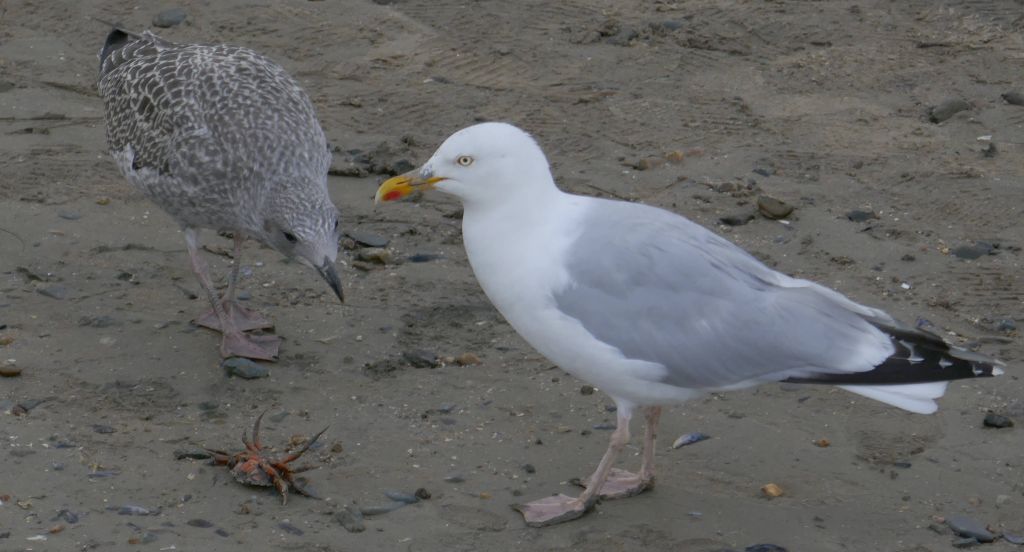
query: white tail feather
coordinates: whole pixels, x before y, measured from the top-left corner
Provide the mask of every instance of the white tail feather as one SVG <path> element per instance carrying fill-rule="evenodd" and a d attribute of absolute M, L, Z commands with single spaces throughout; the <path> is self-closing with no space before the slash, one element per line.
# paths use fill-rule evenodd
<path fill-rule="evenodd" d="M 943 396 L 946 390 L 948 381 L 899 385 L 879 385 L 873 386 L 851 385 L 843 385 L 837 386 L 844 389 L 915 413 L 926 414 L 934 413 L 938 407 L 934 400 Z"/>

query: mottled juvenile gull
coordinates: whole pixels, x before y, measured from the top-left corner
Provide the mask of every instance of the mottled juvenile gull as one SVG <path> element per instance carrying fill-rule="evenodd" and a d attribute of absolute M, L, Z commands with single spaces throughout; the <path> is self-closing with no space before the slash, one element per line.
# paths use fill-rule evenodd
<path fill-rule="evenodd" d="M 329 198 L 326 185 L 330 157 L 324 135 L 307 94 L 280 66 L 250 49 L 225 45 L 174 44 L 147 32 L 138 35 L 117 29 L 111 31 L 101 52 L 99 90 L 104 101 L 109 147 L 123 175 L 182 225 L 193 268 L 214 309 L 197 320 L 200 324 L 222 331 L 221 355 L 266 359 L 276 358 L 280 339 L 275 336 L 251 336 L 243 331 L 273 326 L 267 320 L 236 303 L 234 294 L 240 265 L 239 256 L 244 238 L 252 238 L 317 270 L 342 300 L 340 281 L 334 267 L 338 249 L 338 211 Z M 231 232 L 234 237 L 234 263 L 224 298 L 218 298 L 198 249 L 197 232 L 202 228 Z"/>
<path fill-rule="evenodd" d="M 904 326 L 883 311 L 861 305 L 830 289 L 771 270 L 739 247 L 679 215 L 655 207 L 568 194 L 557 189 L 543 152 L 528 134 L 506 123 L 486 123 L 463 129 L 446 140 L 422 168 L 382 183 L 376 200 L 396 200 L 416 190 L 437 189 L 457 196 L 464 204 L 463 237 L 470 264 L 489 299 L 523 338 L 555 364 L 606 391 L 617 405 L 617 427 L 605 454 L 580 497 L 554 496 L 518 506 L 529 525 L 541 526 L 577 518 L 591 508 L 599 497 L 632 496 L 652 486 L 654 477 L 654 438 L 662 405 L 684 401 L 706 392 L 732 390 L 772 381 L 827 383 L 917 413 L 932 413 L 949 380 L 1001 374 L 998 361 L 949 345 L 935 335 Z M 638 475 L 611 467 L 628 440 L 630 419 L 635 409 L 642 408 L 647 423 L 641 466 Z"/>

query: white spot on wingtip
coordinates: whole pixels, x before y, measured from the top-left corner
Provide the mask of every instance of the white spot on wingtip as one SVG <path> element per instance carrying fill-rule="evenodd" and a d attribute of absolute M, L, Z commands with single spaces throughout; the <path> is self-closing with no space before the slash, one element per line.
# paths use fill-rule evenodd
<path fill-rule="evenodd" d="M 940 368 L 946 368 L 953 365 L 954 364 L 950 361 L 944 358 L 943 358 L 941 359 L 940 359 L 938 365 L 939 363 Z"/>

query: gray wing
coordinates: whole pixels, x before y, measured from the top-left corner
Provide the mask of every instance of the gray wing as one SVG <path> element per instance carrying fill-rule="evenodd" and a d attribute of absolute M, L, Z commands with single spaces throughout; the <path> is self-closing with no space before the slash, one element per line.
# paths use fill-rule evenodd
<path fill-rule="evenodd" d="M 648 206 L 599 200 L 592 204 L 583 222 L 586 229 L 572 245 L 567 262 L 571 285 L 554 296 L 559 310 L 580 321 L 593 336 L 619 349 L 627 357 L 660 363 L 669 371 L 663 382 L 687 388 L 721 388 L 755 381 L 776 380 L 822 373 L 867 372 L 893 352 L 889 338 L 865 318 L 892 321 L 885 313 L 855 304 L 837 293 L 805 281 L 793 279 L 772 270 L 730 242 L 677 215 Z"/>
<path fill-rule="evenodd" d="M 330 161 L 326 141 L 309 98 L 283 68 L 250 49 L 224 45 L 174 45 L 145 32 L 133 40 L 110 40 L 104 49 L 99 86 L 105 105 L 108 141 L 112 152 L 121 152 L 130 146 L 133 154 L 131 170 L 145 168 L 199 182 L 252 180 L 252 173 L 267 175 L 297 175 L 325 173 Z M 190 174 L 200 169 L 203 174 Z"/>

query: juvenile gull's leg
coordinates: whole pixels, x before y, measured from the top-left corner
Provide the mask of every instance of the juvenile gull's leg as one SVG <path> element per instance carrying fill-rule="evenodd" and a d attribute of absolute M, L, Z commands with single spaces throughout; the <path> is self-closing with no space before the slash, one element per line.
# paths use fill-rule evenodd
<path fill-rule="evenodd" d="M 612 469 L 612 465 L 620 452 L 629 441 L 629 424 L 632 409 L 619 407 L 617 417 L 617 427 L 611 436 L 609 446 L 596 470 L 588 479 L 593 484 L 585 489 L 578 497 L 574 498 L 561 494 L 514 506 L 514 508 L 521 512 L 527 524 L 536 527 L 551 525 L 579 518 L 595 505 L 599 497 L 600 490 Z"/>
<path fill-rule="evenodd" d="M 223 335 L 220 354 L 224 357 L 237 356 L 248 358 L 264 360 L 273 360 L 277 357 L 280 340 L 277 336 L 247 336 L 235 325 L 222 306 L 209 277 L 207 266 L 200 256 L 197 245 L 198 240 L 195 229 L 185 228 L 185 235 L 186 242 L 193 270 L 206 294 L 219 321 Z"/>
<path fill-rule="evenodd" d="M 229 277 L 228 286 L 224 296 L 220 301 L 221 307 L 239 330 L 244 332 L 249 330 L 258 329 L 273 328 L 273 323 L 258 313 L 243 306 L 234 298 L 241 264 L 240 259 L 244 238 L 239 232 L 235 232 L 233 254 L 234 263 Z M 215 310 L 211 310 L 195 320 L 198 325 L 219 331 L 221 331 L 220 319 Z"/>

